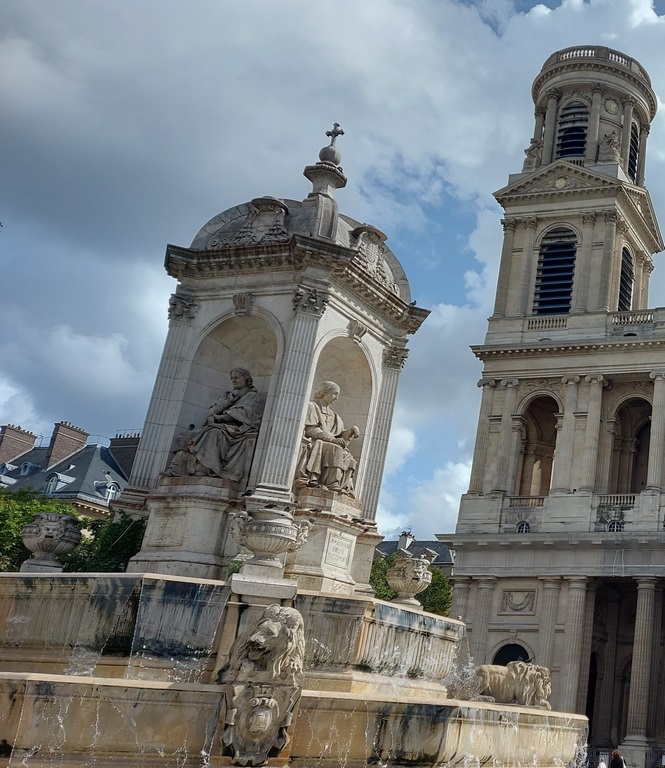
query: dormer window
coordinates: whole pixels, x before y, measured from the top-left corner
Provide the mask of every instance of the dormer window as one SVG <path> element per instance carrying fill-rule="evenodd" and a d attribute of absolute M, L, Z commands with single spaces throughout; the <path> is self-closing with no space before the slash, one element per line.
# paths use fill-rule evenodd
<path fill-rule="evenodd" d="M 19 475 L 22 476 L 26 476 L 35 470 L 39 469 L 39 466 L 34 464 L 30 462 L 25 462 L 21 465 Z"/>
<path fill-rule="evenodd" d="M 106 487 L 105 494 L 106 499 L 109 503 L 120 495 L 120 490 L 119 486 L 115 483 L 109 483 Z"/>
<path fill-rule="evenodd" d="M 47 480 L 45 489 L 45 493 L 49 495 L 56 493 L 60 485 L 60 482 L 57 474 L 52 474 Z"/>

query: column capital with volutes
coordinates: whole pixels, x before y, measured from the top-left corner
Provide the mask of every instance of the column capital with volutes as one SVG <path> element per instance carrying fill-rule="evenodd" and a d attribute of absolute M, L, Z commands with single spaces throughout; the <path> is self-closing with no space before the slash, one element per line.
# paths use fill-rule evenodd
<path fill-rule="evenodd" d="M 661 380 L 665 379 L 665 370 L 654 370 L 649 373 L 649 378 L 653 380 L 655 384 L 656 379 L 657 380 Z"/>
<path fill-rule="evenodd" d="M 506 388 L 511 388 L 519 386 L 519 379 L 515 378 L 510 378 L 506 379 L 502 379 L 499 386 Z"/>
<path fill-rule="evenodd" d="M 490 389 L 495 388 L 497 384 L 497 380 L 492 378 L 482 378 L 477 381 L 477 386 L 482 389 Z"/>

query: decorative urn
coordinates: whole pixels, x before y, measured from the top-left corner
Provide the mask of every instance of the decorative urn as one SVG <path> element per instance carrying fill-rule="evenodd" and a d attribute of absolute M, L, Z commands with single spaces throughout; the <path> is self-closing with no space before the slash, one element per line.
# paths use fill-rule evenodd
<path fill-rule="evenodd" d="M 311 523 L 307 521 L 295 523 L 290 513 L 268 506 L 263 508 L 254 508 L 251 513 L 244 511 L 231 513 L 232 518 L 231 529 L 237 544 L 249 550 L 254 556 L 245 564 L 284 568 L 280 557 L 283 553 L 297 551 L 306 540 Z"/>
<path fill-rule="evenodd" d="M 81 535 L 72 516 L 58 513 L 43 512 L 35 514 L 34 520 L 23 527 L 22 532 L 23 544 L 34 554 L 22 564 L 21 571 L 62 571 L 62 565 L 57 561 L 56 556 L 67 554 L 79 544 Z"/>
<path fill-rule="evenodd" d="M 426 549 L 414 556 L 408 550 L 399 548 L 396 553 L 396 561 L 386 573 L 386 580 L 391 589 L 398 593 L 392 601 L 397 603 L 420 606 L 419 602 L 415 599 L 416 595 L 421 593 L 431 584 L 432 576 L 429 567 L 437 554 L 431 550 Z"/>

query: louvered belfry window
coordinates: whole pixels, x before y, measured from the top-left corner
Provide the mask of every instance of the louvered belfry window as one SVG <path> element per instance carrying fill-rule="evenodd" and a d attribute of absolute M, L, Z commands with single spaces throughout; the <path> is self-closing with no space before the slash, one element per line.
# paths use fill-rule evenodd
<path fill-rule="evenodd" d="M 566 314 L 570 311 L 574 273 L 576 249 L 576 237 L 574 232 L 567 228 L 560 227 L 552 230 L 544 236 L 541 245 L 536 280 L 533 311 L 534 315 L 545 315 Z"/>
<path fill-rule="evenodd" d="M 634 279 L 634 268 L 632 255 L 627 248 L 622 248 L 622 255 L 618 306 L 618 311 L 629 311 L 632 307 L 632 298 Z"/>
<path fill-rule="evenodd" d="M 639 133 L 637 127 L 634 122 L 631 126 L 630 137 L 630 142 L 628 164 L 628 174 L 633 181 L 636 182 L 638 170 L 639 146 Z"/>
<path fill-rule="evenodd" d="M 562 107 L 559 115 L 556 150 L 556 158 L 578 157 L 583 158 L 585 154 L 589 112 L 585 103 L 578 101 L 572 101 Z"/>

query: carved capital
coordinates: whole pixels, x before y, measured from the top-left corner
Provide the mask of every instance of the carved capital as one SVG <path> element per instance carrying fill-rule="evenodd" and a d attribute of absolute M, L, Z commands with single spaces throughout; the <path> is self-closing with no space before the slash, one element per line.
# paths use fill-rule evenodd
<path fill-rule="evenodd" d="M 398 370 L 402 369 L 410 351 L 403 347 L 391 346 L 393 347 L 388 347 L 383 350 L 383 363 L 384 367 Z"/>
<path fill-rule="evenodd" d="M 536 216 L 532 217 L 527 217 L 522 220 L 525 229 L 536 229 L 538 220 Z"/>
<path fill-rule="evenodd" d="M 253 306 L 253 294 L 249 293 L 242 293 L 233 295 L 234 313 L 239 316 L 251 314 Z"/>
<path fill-rule="evenodd" d="M 595 211 L 590 211 L 582 213 L 582 220 L 585 225 L 589 224 L 593 225 L 595 223 L 597 215 Z"/>
<path fill-rule="evenodd" d="M 535 111 L 534 112 L 534 116 L 536 119 L 545 115 L 545 109 L 541 107 L 536 107 Z"/>
<path fill-rule="evenodd" d="M 198 302 L 194 299 L 190 298 L 186 298 L 177 294 L 172 294 L 169 300 L 168 320 L 188 321 L 192 320 L 195 316 L 199 306 Z"/>
<path fill-rule="evenodd" d="M 515 378 L 510 379 L 505 379 L 501 380 L 500 385 L 501 387 L 508 388 L 517 387 L 519 384 L 519 379 Z"/>
<path fill-rule="evenodd" d="M 604 89 L 601 83 L 597 82 L 592 88 L 592 93 L 599 93 L 601 96 L 604 92 Z"/>
<path fill-rule="evenodd" d="M 358 343 L 359 343 L 367 332 L 367 327 L 362 323 L 354 319 L 351 319 L 347 326 L 349 337 Z"/>
<path fill-rule="evenodd" d="M 635 100 L 632 96 L 626 95 L 622 100 L 622 104 L 625 108 L 629 106 L 632 107 L 636 104 Z"/>
<path fill-rule="evenodd" d="M 517 221 L 515 218 L 507 218 L 501 220 L 502 227 L 504 232 L 514 232 L 516 227 Z"/>
<path fill-rule="evenodd" d="M 294 294 L 293 301 L 294 311 L 301 312 L 318 316 L 322 315 L 329 300 L 328 294 L 315 288 L 304 286 L 298 286 Z"/>
<path fill-rule="evenodd" d="M 572 385 L 570 384 L 577 385 L 580 381 L 580 377 L 576 375 L 564 375 L 561 380 L 564 385 Z"/>
<path fill-rule="evenodd" d="M 552 101 L 552 100 L 556 101 L 560 98 L 561 94 L 559 90 L 555 88 L 554 88 L 547 90 L 546 95 L 548 101 Z"/>
<path fill-rule="evenodd" d="M 618 212 L 615 210 L 605 210 L 604 213 L 604 219 L 607 224 L 615 224 L 618 222 L 619 218 Z"/>
<path fill-rule="evenodd" d="M 489 379 L 481 378 L 477 383 L 477 387 L 484 389 L 488 389 L 496 387 L 497 382 L 496 379 Z"/>
<path fill-rule="evenodd" d="M 641 134 L 648 136 L 650 132 L 650 125 L 646 123 L 641 123 L 640 126 L 640 130 Z"/>
<path fill-rule="evenodd" d="M 602 386 L 606 386 L 608 384 L 608 380 L 601 374 L 595 374 L 591 375 L 586 375 L 584 378 L 585 382 L 589 383 L 594 385 L 599 384 Z"/>
<path fill-rule="evenodd" d="M 650 372 L 649 376 L 654 382 L 657 380 L 664 380 L 665 378 L 665 371 L 659 371 L 655 370 L 655 371 Z"/>

